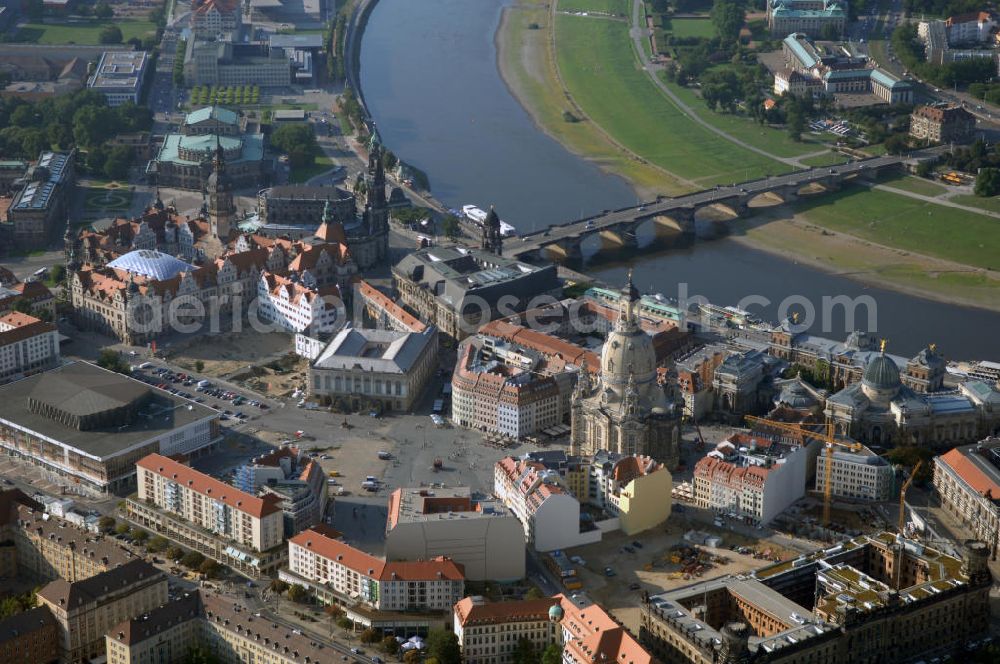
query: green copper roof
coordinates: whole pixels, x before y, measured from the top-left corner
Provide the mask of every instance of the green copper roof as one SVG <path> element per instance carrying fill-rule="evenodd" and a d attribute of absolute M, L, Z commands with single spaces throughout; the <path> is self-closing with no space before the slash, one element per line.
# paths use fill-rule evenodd
<path fill-rule="evenodd" d="M 238 123 L 238 114 L 228 109 L 217 106 L 209 106 L 190 112 L 185 119 L 185 124 L 190 125 L 210 119 L 216 119 L 226 124 L 234 125 Z"/>
<path fill-rule="evenodd" d="M 180 147 L 205 153 L 205 159 L 209 159 L 215 151 L 217 137 L 224 151 L 230 151 L 242 147 L 240 157 L 235 159 L 227 159 L 227 163 L 236 163 L 246 161 L 258 161 L 262 159 L 264 150 L 262 136 L 258 134 L 245 134 L 242 139 L 225 136 L 217 136 L 213 134 L 196 136 L 187 136 L 179 134 L 168 134 L 157 157 L 157 161 L 191 165 L 201 162 L 179 158 Z"/>

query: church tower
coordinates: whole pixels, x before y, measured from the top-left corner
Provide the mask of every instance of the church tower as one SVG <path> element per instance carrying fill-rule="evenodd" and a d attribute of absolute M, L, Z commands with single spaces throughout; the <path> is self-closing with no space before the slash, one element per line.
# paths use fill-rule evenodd
<path fill-rule="evenodd" d="M 365 176 L 366 192 L 366 201 L 364 214 L 369 236 L 373 239 L 375 246 L 375 261 L 380 262 L 388 257 L 389 209 L 386 194 L 386 183 L 383 153 L 383 148 L 376 129 L 373 125 L 371 129 L 371 136 L 368 147 L 369 152 L 367 172 Z"/>
<path fill-rule="evenodd" d="M 488 214 L 483 224 L 482 231 L 481 248 L 498 256 L 502 255 L 502 243 L 501 222 L 493 206 L 491 206 Z"/>
<path fill-rule="evenodd" d="M 216 148 L 212 164 L 212 171 L 207 180 L 206 187 L 207 204 L 206 209 L 212 235 L 224 245 L 229 239 L 231 227 L 235 214 L 231 181 L 225 171 L 225 163 L 223 150 L 218 137 L 216 137 Z"/>
<path fill-rule="evenodd" d="M 67 271 L 71 273 L 77 271 L 80 266 L 78 250 L 77 245 L 78 245 L 76 233 L 72 227 L 71 223 L 68 219 L 66 229 L 64 236 L 64 260 Z"/>

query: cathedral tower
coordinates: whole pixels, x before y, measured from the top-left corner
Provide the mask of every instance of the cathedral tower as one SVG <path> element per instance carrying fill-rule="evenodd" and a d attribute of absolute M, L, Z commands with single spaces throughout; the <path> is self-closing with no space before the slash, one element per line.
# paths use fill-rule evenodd
<path fill-rule="evenodd" d="M 219 138 L 216 137 L 216 148 L 212 164 L 212 172 L 206 182 L 207 213 L 212 235 L 224 244 L 228 241 L 235 211 L 231 181 L 225 171 L 225 164 L 224 153 Z"/>

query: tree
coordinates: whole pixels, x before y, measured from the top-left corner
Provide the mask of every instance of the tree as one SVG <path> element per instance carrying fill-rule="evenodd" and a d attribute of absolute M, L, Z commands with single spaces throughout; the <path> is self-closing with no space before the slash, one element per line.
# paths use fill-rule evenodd
<path fill-rule="evenodd" d="M 454 632 L 438 629 L 434 629 L 429 632 L 426 642 L 428 656 L 433 658 L 440 664 L 461 664 L 461 651 L 457 636 Z"/>
<path fill-rule="evenodd" d="M 111 18 L 115 13 L 108 3 L 103 0 L 101 0 L 94 6 L 94 14 L 97 18 L 106 19 Z"/>
<path fill-rule="evenodd" d="M 336 620 L 336 625 L 346 631 L 353 629 L 353 622 L 349 617 L 343 616 Z"/>
<path fill-rule="evenodd" d="M 525 595 L 525 599 L 540 599 L 546 596 L 544 594 L 537 586 L 532 586 Z"/>
<path fill-rule="evenodd" d="M 145 542 L 149 537 L 148 531 L 133 527 L 130 532 L 131 539 L 136 542 L 141 543 Z"/>
<path fill-rule="evenodd" d="M 214 579 L 221 575 L 222 566 L 214 560 L 210 559 L 205 559 L 199 566 L 198 571 L 206 576 L 206 577 Z"/>
<path fill-rule="evenodd" d="M 270 590 L 278 594 L 283 593 L 289 589 L 289 584 L 283 580 L 277 579 L 273 579 L 269 586 Z"/>
<path fill-rule="evenodd" d="M 120 524 L 115 527 L 115 533 L 118 535 L 124 535 L 130 532 L 130 527 L 126 524 Z"/>
<path fill-rule="evenodd" d="M 553 643 L 547 646 L 541 657 L 541 664 L 560 664 L 562 660 L 562 651 L 558 644 Z"/>
<path fill-rule="evenodd" d="M 183 661 L 184 664 L 220 664 L 218 658 L 209 650 L 203 645 L 195 645 L 188 653 L 186 657 Z"/>
<path fill-rule="evenodd" d="M 890 136 L 884 141 L 884 145 L 888 153 L 898 155 L 908 151 L 909 147 L 907 135 L 902 133 L 895 133 Z"/>
<path fill-rule="evenodd" d="M 149 539 L 146 545 L 147 552 L 155 553 L 165 551 L 169 545 L 169 541 L 162 536 L 157 535 Z"/>
<path fill-rule="evenodd" d="M 441 220 L 441 232 L 450 238 L 455 238 L 459 236 L 461 231 L 460 225 L 458 219 L 453 215 L 447 214 Z"/>
<path fill-rule="evenodd" d="M 293 151 L 297 149 L 310 156 L 317 154 L 319 150 L 314 131 L 310 126 L 304 123 L 289 123 L 281 126 L 271 134 L 270 143 L 277 149 L 290 155 Z"/>
<path fill-rule="evenodd" d="M 512 659 L 514 664 L 538 664 L 539 660 L 538 655 L 536 654 L 534 646 L 531 640 L 526 638 L 520 638 L 517 643 L 512 654 Z"/>
<path fill-rule="evenodd" d="M 974 190 L 975 195 L 981 197 L 991 197 L 1000 194 L 1000 169 L 996 168 L 982 168 L 976 178 Z"/>
<path fill-rule="evenodd" d="M 130 374 L 130 369 L 128 365 L 117 352 L 109 349 L 102 350 L 97 360 L 97 365 L 108 370 L 124 374 Z"/>
<path fill-rule="evenodd" d="M 403 656 L 403 664 L 420 664 L 421 658 L 421 654 L 419 650 L 414 648 L 414 649 L 407 650 Z"/>
<path fill-rule="evenodd" d="M 399 652 L 400 645 L 395 636 L 388 635 L 383 638 L 381 644 L 381 648 L 387 655 L 395 655 Z"/>
<path fill-rule="evenodd" d="M 335 621 L 345 614 L 344 613 L 343 609 L 339 606 L 335 604 L 328 604 L 324 609 L 324 613 L 328 616 L 334 621 Z"/>
<path fill-rule="evenodd" d="M 102 29 L 99 35 L 99 44 L 120 44 L 123 40 L 123 35 L 121 30 L 118 26 L 110 25 Z"/>
<path fill-rule="evenodd" d="M 305 603 L 309 597 L 308 593 L 303 585 L 296 584 L 292 584 L 287 591 L 288 598 L 293 601 L 299 603 Z"/>
<path fill-rule="evenodd" d="M 180 561 L 182 565 L 192 570 L 198 569 L 205 559 L 204 555 L 196 551 L 190 551 L 182 556 Z"/>
<path fill-rule="evenodd" d="M 110 533 L 115 529 L 116 521 L 113 517 L 107 516 L 103 516 L 98 520 L 98 525 L 100 530 L 105 533 Z"/>
<path fill-rule="evenodd" d="M 381 640 L 382 634 L 377 630 L 373 628 L 366 628 L 361 634 L 359 638 L 362 643 L 369 644 L 374 644 Z"/>
<path fill-rule="evenodd" d="M 184 553 L 183 549 L 179 546 L 173 545 L 168 548 L 165 552 L 165 557 L 172 561 L 177 561 L 183 557 Z"/>
<path fill-rule="evenodd" d="M 112 180 L 126 180 L 133 160 L 133 152 L 128 146 L 122 145 L 112 146 L 105 161 L 103 170 L 106 177 Z"/>
<path fill-rule="evenodd" d="M 745 21 L 745 12 L 741 3 L 736 0 L 715 0 L 711 10 L 711 18 L 718 37 L 723 45 L 735 45 L 739 37 L 739 33 Z"/>
<path fill-rule="evenodd" d="M 65 266 L 61 264 L 57 264 L 51 268 L 49 278 L 50 282 L 57 285 L 65 280 L 67 272 Z"/>
<path fill-rule="evenodd" d="M 194 363 L 195 369 L 196 371 L 200 373 L 204 370 L 204 362 L 201 360 L 196 360 L 195 365 Z"/>

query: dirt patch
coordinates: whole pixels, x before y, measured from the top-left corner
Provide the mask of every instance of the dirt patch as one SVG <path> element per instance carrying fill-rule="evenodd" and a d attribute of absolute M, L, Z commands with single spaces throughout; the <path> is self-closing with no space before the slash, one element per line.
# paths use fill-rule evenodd
<path fill-rule="evenodd" d="M 586 592 L 634 632 L 638 632 L 641 598 L 643 590 L 653 594 L 730 574 L 740 574 L 765 566 L 769 561 L 753 557 L 753 553 L 742 554 L 729 549 L 733 545 L 744 546 L 783 560 L 793 559 L 798 554 L 765 540 L 753 540 L 725 530 L 699 525 L 697 530 L 722 537 L 722 544 L 716 549 L 700 547 L 703 559 L 714 556 L 723 561 L 714 563 L 698 577 L 690 575 L 685 579 L 684 562 L 671 562 L 672 547 L 682 544 L 690 546 L 682 537 L 689 527 L 674 514 L 665 526 L 631 537 L 620 532 L 608 534 L 600 543 L 568 550 L 567 554 L 583 557 L 587 564 L 577 569 Z M 643 544 L 642 548 L 634 548 L 635 553 L 629 553 L 622 548 L 635 540 Z M 610 566 L 615 570 L 616 577 L 604 576 L 604 568 Z M 629 585 L 639 583 L 640 589 L 630 590 Z"/>

